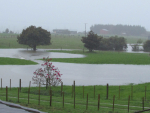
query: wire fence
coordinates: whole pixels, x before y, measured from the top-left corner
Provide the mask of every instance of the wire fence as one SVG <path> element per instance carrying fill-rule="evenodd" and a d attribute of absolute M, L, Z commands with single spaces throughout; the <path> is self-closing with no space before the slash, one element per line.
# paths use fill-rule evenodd
<path fill-rule="evenodd" d="M 77 109 L 79 109 L 81 107 L 86 110 L 90 109 L 94 109 L 97 111 L 101 110 L 102 109 L 108 109 L 113 112 L 123 110 L 127 112 L 132 112 L 139 113 L 145 111 L 149 111 L 149 101 L 146 94 L 147 94 L 147 86 L 146 86 L 143 88 L 144 94 L 142 98 L 143 99 L 134 99 L 134 95 L 136 95 L 134 92 L 134 85 L 131 85 L 131 90 L 130 95 L 126 95 L 127 98 L 122 98 L 120 94 L 121 94 L 122 91 L 121 86 L 118 86 L 118 92 L 116 92 L 116 95 L 110 96 L 110 88 L 108 83 L 106 86 L 106 91 L 105 96 L 100 94 L 99 92 L 97 95 L 96 87 L 99 87 L 97 86 L 92 86 L 93 88 L 93 90 L 89 91 L 89 93 L 88 94 L 86 90 L 85 92 L 85 86 L 82 86 L 82 91 L 78 92 L 76 92 L 76 88 L 78 88 L 79 87 L 75 85 L 75 80 L 70 90 L 70 92 L 66 92 L 66 91 L 63 87 L 63 82 L 61 85 L 59 90 L 58 91 L 54 90 L 52 90 L 53 88 L 51 87 L 48 89 L 43 89 L 43 87 L 39 86 L 36 91 L 31 88 L 31 82 L 29 82 L 29 87 L 25 89 L 27 90 L 22 90 L 22 88 L 24 89 L 21 85 L 21 79 L 19 79 L 19 87 L 15 88 L 11 88 L 11 78 L 10 81 L 10 85 L 5 88 L 2 87 L 2 77 L 1 79 L 1 84 L 0 97 L 4 99 L 5 101 L 9 101 L 11 102 L 12 100 L 17 102 L 20 103 L 25 101 L 28 104 L 35 103 L 33 104 L 41 105 L 45 104 L 45 103 L 51 107 L 52 106 L 62 106 L 62 108 L 68 107 L 68 105 L 72 106 L 72 108 Z M 12 89 L 16 92 L 17 93 L 12 93 Z"/>

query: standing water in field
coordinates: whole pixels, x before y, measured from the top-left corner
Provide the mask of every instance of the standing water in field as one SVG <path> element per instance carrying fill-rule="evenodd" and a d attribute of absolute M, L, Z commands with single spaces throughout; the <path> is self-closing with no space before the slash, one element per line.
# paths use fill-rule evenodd
<path fill-rule="evenodd" d="M 105 85 L 108 83 L 111 85 L 123 85 L 133 83 L 137 84 L 140 83 L 149 82 L 150 65 L 127 65 L 119 64 L 121 65 L 115 64 L 83 64 L 63 63 L 53 62 L 53 66 L 54 65 L 59 68 L 60 72 L 64 75 L 61 76 L 64 85 L 72 85 L 72 84 L 74 80 L 76 81 L 76 85 Z M 51 58 L 63 58 L 86 57 L 83 55 L 74 54 L 62 53 L 53 53 L 47 52 L 41 49 L 35 52 L 21 49 L 0 49 L 0 57 L 7 57 L 20 58 L 24 59 L 31 60 L 38 62 L 40 64 L 34 65 L 0 65 L 0 70 L 1 68 L 0 74 L 0 78 L 4 79 L 3 80 L 2 84 L 4 88 L 5 87 L 10 85 L 9 80 L 10 82 L 10 78 L 12 82 L 11 86 L 14 87 L 18 87 L 19 85 L 19 79 L 22 79 L 22 87 L 28 87 L 29 85 L 29 81 L 32 81 L 33 72 L 38 68 L 41 68 L 41 63 L 43 63 L 43 61 L 39 60 L 34 60 L 49 56 Z M 33 85 L 31 86 L 37 86 L 35 85 L 31 84 Z"/>

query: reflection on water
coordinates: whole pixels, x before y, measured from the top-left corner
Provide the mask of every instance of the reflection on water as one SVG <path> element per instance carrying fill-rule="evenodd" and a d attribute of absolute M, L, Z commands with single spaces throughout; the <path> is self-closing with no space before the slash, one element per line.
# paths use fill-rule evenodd
<path fill-rule="evenodd" d="M 72 84 L 74 80 L 76 81 L 76 85 L 105 85 L 108 83 L 111 85 L 122 85 L 132 83 L 139 84 L 137 83 L 149 82 L 150 65 L 130 65 L 102 64 L 83 64 L 63 63 L 53 62 L 54 65 L 59 68 L 60 72 L 64 75 L 62 75 L 62 80 L 64 85 L 72 85 Z M 8 86 L 11 84 L 9 82 L 11 78 L 12 87 L 18 87 L 19 85 L 19 79 L 22 79 L 22 86 L 24 87 L 28 87 L 29 85 L 29 81 L 32 81 L 33 72 L 38 68 L 42 67 L 41 66 L 42 61 L 38 61 L 41 64 L 35 65 L 23 65 L 19 66 L 15 65 L 0 65 L 0 70 L 1 68 L 0 74 L 0 78 L 3 78 L 3 87 Z M 0 49 L 0 57 L 8 57 L 23 58 L 25 59 L 37 61 L 33 59 L 37 59 L 48 56 L 51 58 L 63 58 L 63 57 L 67 58 L 80 57 L 85 57 L 82 55 L 73 54 L 61 53 L 50 53 L 45 51 L 41 49 L 36 52 L 29 51 L 21 49 Z M 32 84 L 32 86 L 36 86 L 34 85 Z"/>

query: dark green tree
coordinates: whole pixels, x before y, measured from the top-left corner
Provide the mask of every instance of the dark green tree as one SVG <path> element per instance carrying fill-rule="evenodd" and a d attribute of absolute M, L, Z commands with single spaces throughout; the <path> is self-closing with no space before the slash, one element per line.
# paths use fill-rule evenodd
<path fill-rule="evenodd" d="M 144 43 L 143 47 L 144 51 L 148 51 L 147 52 L 149 51 L 150 53 L 150 40 L 148 40 Z"/>
<path fill-rule="evenodd" d="M 100 41 L 101 41 L 103 37 L 99 36 L 96 34 L 95 35 L 93 31 L 91 31 L 89 32 L 87 37 L 82 37 L 81 41 L 84 43 L 85 43 L 84 46 L 85 48 L 86 46 L 87 50 L 88 48 L 91 53 L 92 51 L 98 49 L 100 45 Z"/>
<path fill-rule="evenodd" d="M 112 36 L 109 38 L 103 38 L 99 47 L 99 50 L 109 50 L 122 51 L 127 48 L 127 46 L 126 41 L 124 37 Z"/>
<path fill-rule="evenodd" d="M 37 28 L 34 26 L 29 26 L 28 28 L 24 29 L 23 30 L 21 34 L 17 37 L 17 42 L 20 44 L 22 44 L 30 46 L 32 48 L 33 48 L 34 51 L 36 51 L 36 46 L 41 45 L 48 45 L 52 43 L 50 43 L 51 37 L 50 31 L 49 33 L 47 30 L 40 28 L 42 27 L 37 27 Z"/>
<path fill-rule="evenodd" d="M 127 46 L 125 38 L 123 37 L 113 36 L 115 37 L 111 36 L 113 37 L 110 37 L 110 39 L 113 44 L 113 49 L 117 51 L 122 51 L 127 48 Z"/>
<path fill-rule="evenodd" d="M 7 28 L 5 31 L 5 33 L 9 34 L 7 33 L 9 33 L 9 29 Z"/>

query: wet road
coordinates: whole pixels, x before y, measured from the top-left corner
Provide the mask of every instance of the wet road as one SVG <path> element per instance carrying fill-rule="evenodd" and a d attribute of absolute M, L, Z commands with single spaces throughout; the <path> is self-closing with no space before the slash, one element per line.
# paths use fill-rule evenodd
<path fill-rule="evenodd" d="M 44 113 L 46 112 L 42 112 L 38 110 L 31 108 L 24 107 L 19 105 L 20 104 L 16 104 L 8 102 L 2 101 L 0 99 L 0 113 Z"/>
<path fill-rule="evenodd" d="M 0 104 L 0 113 L 30 113 L 24 110 L 11 107 L 9 107 L 3 104 Z"/>

